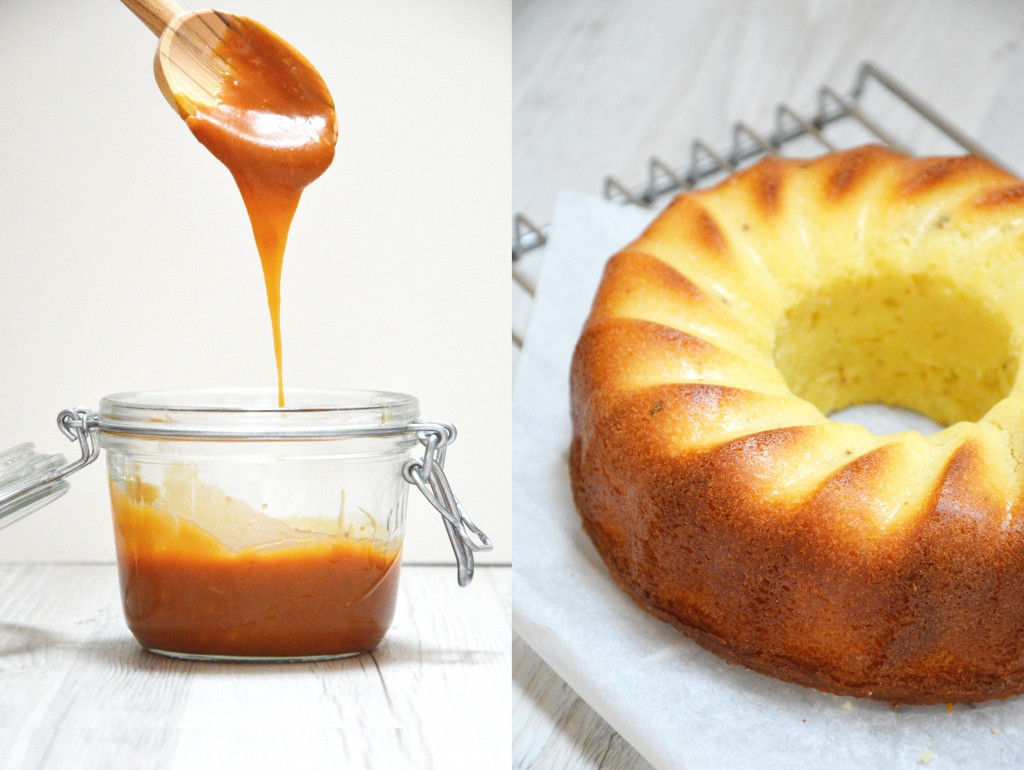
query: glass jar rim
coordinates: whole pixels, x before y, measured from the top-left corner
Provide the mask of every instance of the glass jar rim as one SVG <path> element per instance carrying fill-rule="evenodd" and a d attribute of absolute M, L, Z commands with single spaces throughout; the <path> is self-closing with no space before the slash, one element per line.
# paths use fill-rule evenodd
<path fill-rule="evenodd" d="M 332 388 L 289 388 L 285 389 L 286 407 L 277 406 L 277 388 L 247 387 L 243 388 L 196 388 L 127 392 L 108 395 L 100 400 L 97 419 L 100 433 L 162 437 L 272 439 L 336 437 L 355 435 L 395 435 L 415 431 L 413 424 L 420 414 L 416 397 L 397 392 Z"/>

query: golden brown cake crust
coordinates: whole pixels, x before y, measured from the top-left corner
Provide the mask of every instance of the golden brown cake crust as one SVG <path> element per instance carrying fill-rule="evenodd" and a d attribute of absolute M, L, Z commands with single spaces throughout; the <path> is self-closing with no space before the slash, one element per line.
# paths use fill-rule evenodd
<path fill-rule="evenodd" d="M 821 207 L 813 222 L 828 227 L 827 211 L 872 189 L 880 207 L 916 208 L 938 229 L 951 217 L 968 232 L 978 217 L 1024 220 L 1024 185 L 979 158 L 913 159 L 874 146 L 807 161 L 768 159 L 713 189 L 678 197 L 639 240 L 611 259 L 573 357 L 571 383 L 574 436 L 569 460 L 574 499 L 584 527 L 618 584 L 645 610 L 676 627 L 719 656 L 769 675 L 826 691 L 903 703 L 978 701 L 1024 693 L 1024 521 L 1019 484 L 1000 481 L 1018 465 L 1000 420 L 958 426 L 946 449 L 932 449 L 921 436 L 872 440 L 827 419 L 792 394 L 753 351 L 771 347 L 771 330 L 746 332 L 744 292 L 759 290 L 737 266 L 757 249 L 741 247 L 743 239 L 776 237 L 771 230 L 794 205 Z M 882 519 L 873 511 L 896 494 L 905 473 L 908 498 L 896 515 Z M 670 317 L 688 318 L 705 333 L 668 323 Z M 949 206 L 932 205 L 935 196 L 949 193 Z M 803 173 L 799 196 L 791 188 L 796 173 Z M 741 211 L 726 223 L 719 212 Z M 810 480 L 800 469 L 818 467 Z M 733 330 L 716 339 L 719 327 Z"/>

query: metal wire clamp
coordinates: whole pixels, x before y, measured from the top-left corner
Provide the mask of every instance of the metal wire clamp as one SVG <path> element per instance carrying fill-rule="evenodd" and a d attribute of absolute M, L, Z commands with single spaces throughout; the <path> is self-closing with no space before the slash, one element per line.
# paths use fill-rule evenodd
<path fill-rule="evenodd" d="M 407 482 L 416 486 L 431 505 L 440 513 L 457 561 L 459 585 L 464 587 L 471 582 L 474 571 L 474 552 L 489 551 L 494 547 L 486 534 L 475 525 L 454 493 L 444 471 L 444 466 L 447 448 L 455 439 L 457 434 L 455 427 L 447 423 L 414 423 L 418 428 L 416 436 L 424 448 L 423 459 L 410 459 L 403 467 L 402 475 Z"/>
<path fill-rule="evenodd" d="M 68 440 L 79 443 L 81 456 L 58 471 L 61 478 L 71 474 L 90 464 L 98 458 L 100 449 L 95 436 L 99 426 L 96 414 L 83 407 L 79 407 L 75 409 L 65 409 L 60 412 L 57 419 L 58 427 Z"/>

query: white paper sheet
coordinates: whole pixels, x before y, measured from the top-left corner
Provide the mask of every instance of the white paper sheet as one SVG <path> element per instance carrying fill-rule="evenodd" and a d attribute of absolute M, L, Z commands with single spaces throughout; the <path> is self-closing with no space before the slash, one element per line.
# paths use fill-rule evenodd
<path fill-rule="evenodd" d="M 667 625 L 645 614 L 617 588 L 579 524 L 568 484 L 567 454 L 571 433 L 568 405 L 568 369 L 570 357 L 607 258 L 637 235 L 653 214 L 566 192 L 559 201 L 523 351 L 518 360 L 513 403 L 514 627 L 531 647 L 651 763 L 659 769 L 704 768 L 864 767 L 879 768 L 1006 768 L 1024 766 L 1024 698 L 955 707 L 901 707 L 860 699 L 833 696 L 775 680 L 725 663 Z M 861 407 L 846 416 L 881 432 L 928 426 L 919 416 Z"/>

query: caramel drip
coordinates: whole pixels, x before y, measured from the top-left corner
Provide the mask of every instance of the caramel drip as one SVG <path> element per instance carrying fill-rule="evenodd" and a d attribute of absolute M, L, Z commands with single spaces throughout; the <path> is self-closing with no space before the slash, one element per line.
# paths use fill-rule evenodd
<path fill-rule="evenodd" d="M 280 285 L 283 260 L 289 229 L 303 189 L 324 172 L 333 160 L 338 128 L 333 101 L 319 74 L 303 56 L 268 29 L 248 19 L 236 17 L 232 25 L 226 29 L 215 54 L 228 65 L 215 105 L 199 105 L 185 120 L 196 138 L 230 170 L 240 191 L 248 213 L 264 273 L 277 368 L 279 406 L 284 406 L 283 364 L 280 319 Z"/>

